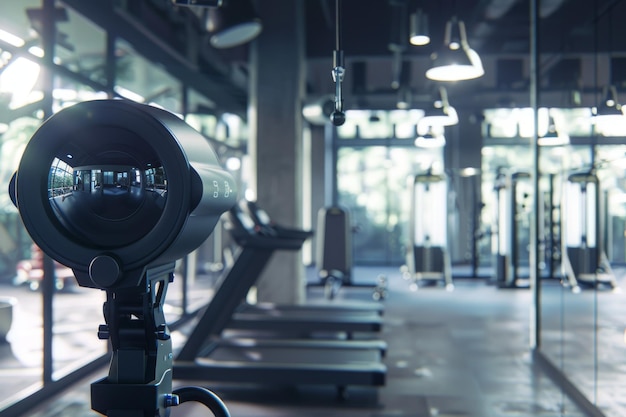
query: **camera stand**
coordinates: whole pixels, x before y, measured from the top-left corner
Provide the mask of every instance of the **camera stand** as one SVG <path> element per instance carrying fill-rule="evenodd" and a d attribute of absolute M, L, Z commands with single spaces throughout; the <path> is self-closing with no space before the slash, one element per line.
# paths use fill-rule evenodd
<path fill-rule="evenodd" d="M 164 316 L 163 307 L 168 284 L 173 280 L 175 263 L 148 269 L 144 274 L 139 286 L 107 290 L 107 298 L 103 310 L 106 324 L 99 327 L 98 335 L 99 339 L 110 339 L 112 355 L 108 377 L 95 382 L 91 386 L 92 409 L 108 417 L 169 417 L 170 408 L 188 401 L 200 402 L 209 408 L 216 417 L 228 417 L 229 413 L 222 401 L 212 391 L 199 387 L 185 387 L 172 391 L 172 364 L 173 360 L 172 345 L 168 328 Z"/>

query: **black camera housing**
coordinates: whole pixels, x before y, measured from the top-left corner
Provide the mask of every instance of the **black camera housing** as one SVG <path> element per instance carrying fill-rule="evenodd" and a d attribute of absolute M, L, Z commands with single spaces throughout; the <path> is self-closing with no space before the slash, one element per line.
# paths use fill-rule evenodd
<path fill-rule="evenodd" d="M 212 232 L 220 216 L 237 202 L 236 182 L 222 166 L 207 139 L 174 114 L 155 107 L 123 100 L 98 100 L 80 103 L 62 110 L 51 117 L 38 129 L 26 147 L 22 159 L 9 187 L 11 196 L 33 241 L 52 258 L 72 269 L 79 285 L 92 288 L 111 289 L 139 286 L 146 269 L 176 261 L 198 247 Z"/>

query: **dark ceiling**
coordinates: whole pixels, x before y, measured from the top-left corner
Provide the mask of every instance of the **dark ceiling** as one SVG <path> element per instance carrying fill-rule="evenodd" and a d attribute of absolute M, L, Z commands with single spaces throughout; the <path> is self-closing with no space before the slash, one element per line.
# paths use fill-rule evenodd
<path fill-rule="evenodd" d="M 348 92 L 347 103 L 359 108 L 394 107 L 397 95 L 391 85 L 398 77 L 393 68 L 403 65 L 408 73 L 401 81 L 411 89 L 416 102 L 430 101 L 437 87 L 423 75 L 430 64 L 430 55 L 443 45 L 445 23 L 454 16 L 465 23 L 469 46 L 480 54 L 485 68 L 485 76 L 478 80 L 448 84 L 449 94 L 465 102 L 466 106 L 491 106 L 501 102 L 528 105 L 531 34 L 531 0 L 340 0 L 340 22 L 341 46 L 346 58 L 346 78 L 352 76 L 358 79 Z M 593 90 L 608 77 L 622 90 L 626 89 L 626 65 L 622 62 L 626 52 L 626 2 L 619 0 L 538 0 L 537 43 L 541 56 L 538 67 L 543 91 Z M 336 39 L 336 0 L 305 0 L 307 51 L 310 69 L 314 71 L 330 67 Z M 406 32 L 402 36 L 403 42 L 394 54 L 389 45 L 408 24 L 408 16 L 418 8 L 428 15 L 431 43 L 420 47 L 409 45 Z M 325 85 L 310 85 L 309 92 L 319 95 L 333 86 L 330 82 Z M 597 57 L 608 53 L 617 61 L 611 64 Z M 554 105 L 585 104 L 578 101 L 550 104 Z"/>
<path fill-rule="evenodd" d="M 426 54 L 442 44 L 445 24 L 453 15 L 465 23 L 470 45 L 482 54 L 525 54 L 529 53 L 530 19 L 530 0 L 340 0 L 340 22 L 343 45 L 346 54 L 357 56 L 386 55 L 390 53 L 388 45 L 392 37 L 392 24 L 398 29 L 398 21 L 393 18 L 395 11 L 405 12 L 405 17 L 417 9 L 422 9 L 428 16 L 432 41 L 430 46 L 422 49 L 410 48 L 410 54 Z M 626 16 L 626 8 L 622 0 L 540 0 L 538 9 L 540 17 L 540 44 L 543 52 L 592 52 L 608 49 L 609 30 L 613 31 L 612 47 L 624 51 L 626 46 L 626 34 L 620 25 Z M 335 45 L 335 27 L 336 5 L 335 0 L 306 0 L 307 53 L 310 58 L 328 55 Z"/>
<path fill-rule="evenodd" d="M 430 55 L 443 44 L 445 23 L 454 15 L 465 23 L 469 44 L 482 58 L 486 74 L 479 79 L 448 84 L 448 94 L 458 106 L 485 108 L 502 103 L 528 105 L 531 28 L 531 0 L 340 0 L 340 18 L 341 48 L 344 52 L 346 68 L 345 108 L 395 108 L 399 92 L 392 80 L 409 89 L 415 105 L 432 102 L 432 94 L 438 90 L 436 83 L 426 79 L 424 74 L 431 62 Z M 223 110 L 245 114 L 247 97 L 247 45 L 229 50 L 215 50 L 208 46 L 201 12 L 192 8 L 174 7 L 171 0 L 94 1 L 62 0 L 108 30 L 129 40 L 151 60 L 158 62 L 214 101 Z M 626 0 L 537 0 L 539 16 L 537 44 L 541 54 L 539 63 L 542 93 L 578 90 L 583 99 L 570 103 L 553 101 L 551 105 L 585 105 L 585 92 L 594 92 L 609 79 L 623 92 L 626 86 Z M 315 99 L 335 92 L 331 75 L 333 50 L 336 46 L 336 0 L 303 0 L 306 42 L 307 99 Z M 432 43 L 419 47 L 409 45 L 407 32 L 398 37 L 402 27 L 408 32 L 408 16 L 419 7 L 428 15 Z M 256 1 L 261 20 L 266 13 L 275 13 L 276 2 Z M 391 39 L 402 39 L 393 53 L 389 46 Z M 552 96 L 560 100 L 570 93 Z"/>

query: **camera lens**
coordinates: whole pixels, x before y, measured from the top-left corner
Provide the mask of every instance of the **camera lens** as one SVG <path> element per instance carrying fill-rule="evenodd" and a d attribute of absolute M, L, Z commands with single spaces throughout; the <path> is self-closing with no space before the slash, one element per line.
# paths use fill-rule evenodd
<path fill-rule="evenodd" d="M 145 236 L 159 222 L 167 197 L 167 179 L 165 169 L 154 153 L 146 151 L 152 148 L 140 137 L 129 130 L 107 126 L 91 126 L 89 132 L 78 131 L 65 141 L 52 162 L 48 179 L 49 201 L 55 217 L 76 240 L 92 246 L 96 241 L 99 247 L 107 248 L 130 244 Z"/>

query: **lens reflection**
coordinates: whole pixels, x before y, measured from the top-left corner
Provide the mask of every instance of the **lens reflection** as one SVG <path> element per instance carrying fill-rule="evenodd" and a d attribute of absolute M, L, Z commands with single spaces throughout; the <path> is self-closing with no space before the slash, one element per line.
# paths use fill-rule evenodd
<path fill-rule="evenodd" d="M 146 235 L 158 222 L 164 209 L 167 193 L 167 176 L 162 166 L 153 156 L 146 158 L 145 152 L 133 152 L 131 148 L 124 152 L 116 151 L 112 153 L 106 149 L 96 148 L 87 155 L 75 155 L 66 150 L 59 152 L 51 165 L 48 181 L 48 197 L 53 213 L 67 232 L 80 243 L 95 247 L 109 248 L 123 246 L 134 242 Z"/>

